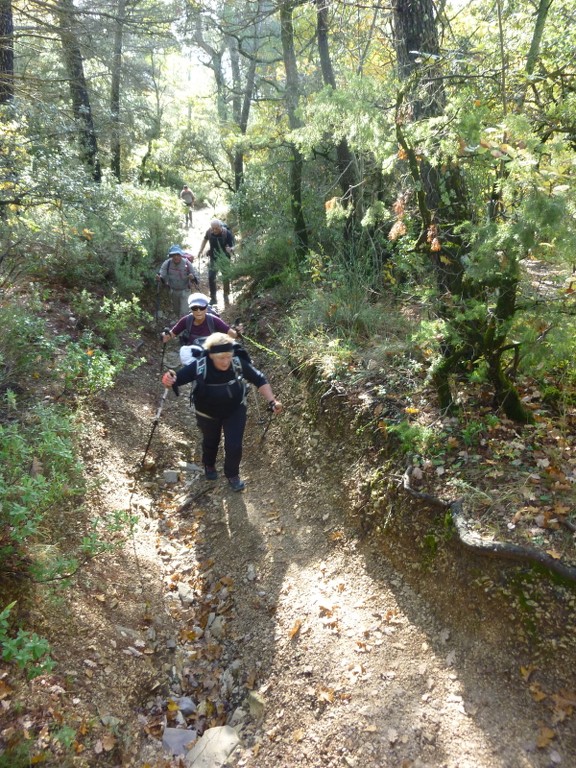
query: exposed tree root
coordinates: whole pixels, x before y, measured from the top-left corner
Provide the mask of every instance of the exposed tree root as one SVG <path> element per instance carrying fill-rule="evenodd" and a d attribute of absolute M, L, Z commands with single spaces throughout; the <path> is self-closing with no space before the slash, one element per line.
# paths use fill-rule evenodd
<path fill-rule="evenodd" d="M 567 565 L 538 549 L 485 539 L 470 529 L 464 515 L 461 501 L 450 502 L 429 494 L 417 491 L 411 485 L 412 468 L 408 467 L 403 476 L 403 487 L 405 491 L 415 498 L 419 499 L 434 507 L 450 511 L 459 541 L 462 545 L 477 554 L 503 558 L 530 565 L 538 565 L 554 573 L 571 582 L 576 583 L 576 567 Z"/>

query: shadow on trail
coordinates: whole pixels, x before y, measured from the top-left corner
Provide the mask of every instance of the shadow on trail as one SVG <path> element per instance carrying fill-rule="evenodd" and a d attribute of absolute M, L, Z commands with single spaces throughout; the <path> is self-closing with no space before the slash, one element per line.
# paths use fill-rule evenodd
<path fill-rule="evenodd" d="M 248 485 L 244 494 L 214 493 L 206 511 L 207 538 L 201 555 L 212 558 L 217 575 L 234 580 L 235 613 L 228 638 L 242 664 L 243 679 L 231 698 L 231 709 L 240 704 L 251 686 L 262 693 L 267 703 L 262 720 L 249 723 L 243 730 L 245 766 L 336 766 L 343 755 L 362 768 L 398 765 L 455 766 L 462 768 L 542 768 L 574 748 L 574 723 L 555 729 L 559 739 L 538 747 L 543 726 L 555 719 L 548 705 L 539 703 L 519 667 L 538 661 L 509 647 L 500 653 L 498 632 L 507 619 L 491 631 L 496 606 L 479 601 L 469 609 L 475 620 L 466 625 L 444 605 L 435 604 L 433 590 L 427 595 L 423 578 L 421 594 L 400 574 L 412 568 L 408 560 L 396 571 L 376 545 L 359 541 L 345 525 L 343 474 L 316 452 L 313 462 L 293 464 L 278 434 L 274 445 L 258 445 L 259 431 L 251 425 L 244 463 Z M 250 750 L 258 743 L 257 756 Z"/>
<path fill-rule="evenodd" d="M 474 574 L 453 552 L 451 563 L 441 559 L 428 572 L 419 567 L 418 542 L 425 533 L 418 524 L 418 511 L 413 506 L 402 544 L 395 553 L 393 533 L 385 548 L 374 539 L 361 542 L 347 526 L 347 451 L 342 449 L 336 462 L 333 446 L 325 446 L 288 402 L 298 400 L 288 381 L 277 394 L 288 404 L 289 419 L 273 424 L 264 444 L 251 398 L 242 473 L 248 484 L 244 493 L 231 493 L 222 476 L 198 503 L 204 534 L 191 556 L 210 564 L 210 585 L 227 585 L 231 598 L 222 639 L 227 658 L 239 661 L 238 678 L 227 693 L 228 716 L 242 703 L 250 690 L 258 691 L 266 701 L 262 718 L 249 718 L 242 730 L 244 764 L 250 768 L 341 765 L 367 768 L 399 765 L 459 768 L 543 768 L 562 758 L 565 765 L 576 748 L 575 722 L 560 700 L 571 701 L 546 661 L 555 654 L 553 643 L 531 644 L 527 635 L 515 647 L 514 636 L 527 622 L 504 593 L 514 587 L 494 566 L 478 562 Z M 151 450 L 159 456 L 173 444 L 198 441 L 192 418 L 170 401 Z M 483 576 L 502 584 L 502 596 L 494 601 L 484 595 Z M 551 728 L 546 742 L 542 728 Z"/>

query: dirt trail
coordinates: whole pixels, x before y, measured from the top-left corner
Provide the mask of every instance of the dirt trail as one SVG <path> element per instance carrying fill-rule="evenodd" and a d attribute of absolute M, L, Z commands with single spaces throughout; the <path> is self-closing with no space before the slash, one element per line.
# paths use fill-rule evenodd
<path fill-rule="evenodd" d="M 89 472 L 101 480 L 89 503 L 101 511 L 128 507 L 137 519 L 135 534 L 124 552 L 96 561 L 80 575 L 77 592 L 61 614 L 55 608 L 46 620 L 67 684 L 76 717 L 97 715 L 110 733 L 77 757 L 75 764 L 163 768 L 184 764 L 162 751 L 162 736 L 166 726 L 196 733 L 225 722 L 237 722 L 241 743 L 225 764 L 239 768 L 356 766 L 360 768 L 540 768 L 575 765 L 576 728 L 571 715 L 575 701 L 556 675 L 546 697 L 531 682 L 530 660 L 514 651 L 510 636 L 489 644 L 477 634 L 478 621 L 488 628 L 493 618 L 487 605 L 470 605 L 474 623 L 454 623 L 387 563 L 374 540 L 360 538 L 347 524 L 349 477 L 353 476 L 347 444 L 330 444 L 308 423 L 297 382 L 274 360 L 253 349 L 256 364 L 264 369 L 287 410 L 272 423 L 263 442 L 252 395 L 242 471 L 247 487 L 243 493 L 231 493 L 223 477 L 210 484 L 188 465 L 199 461 L 198 433 L 184 396 L 169 395 L 150 446 L 150 471 L 134 473 L 146 445 L 162 391 L 159 367 L 162 344 L 151 334 L 137 353 L 146 356 L 146 364 L 123 377 L 86 418 L 85 458 Z M 209 217 L 196 214 L 192 250 L 195 254 Z M 192 715 L 185 715 L 172 703 L 184 696 L 192 699 Z M 178 469 L 182 481 L 174 485 L 162 480 L 165 469 Z M 167 350 L 165 364 L 177 364 L 176 346 Z M 62 698 L 63 682 L 54 695 Z M 234 317 L 233 306 L 223 317 Z"/>
<path fill-rule="evenodd" d="M 149 578 L 155 571 L 164 589 L 164 610 L 172 622 L 177 651 L 164 667 L 168 679 L 172 669 L 172 697 L 190 693 L 189 678 L 195 691 L 213 689 L 216 710 L 223 702 L 229 720 L 239 706 L 241 744 L 228 760 L 229 766 L 322 766 L 466 768 L 519 768 L 570 765 L 574 744 L 574 724 L 546 736 L 549 711 L 534 697 L 520 673 L 520 660 L 438 620 L 433 609 L 380 556 L 375 545 L 361 541 L 345 526 L 345 446 L 329 446 L 303 422 L 296 389 L 283 370 L 275 370 L 270 378 L 288 409 L 260 444 L 262 430 L 252 404 L 242 475 L 248 486 L 241 495 L 230 492 L 222 478 L 211 485 L 202 479 L 192 482 L 189 492 L 199 499 L 181 512 L 176 511 L 185 490 L 164 488 L 152 502 L 138 488 L 148 512 L 136 541 L 141 568 L 146 563 L 147 589 L 154 593 L 160 585 Z M 170 397 L 152 447 L 157 472 L 197 458 L 197 432 L 183 396 L 178 401 Z M 144 400 L 151 415 L 155 406 L 150 400 L 158 378 L 152 358 L 148 373 L 131 383 L 131 401 Z M 160 742 L 150 739 L 132 765 L 162 765 Z M 191 584 L 197 598 L 183 605 L 181 584 Z M 218 645 L 218 663 L 205 657 L 210 643 Z M 210 638 L 209 621 L 220 619 L 218 636 Z M 194 676 L 206 678 L 208 668 L 214 679 L 199 686 Z M 109 439 L 134 443 L 127 434 L 117 434 Z M 160 710 L 171 697 L 166 693 L 156 700 Z M 207 630 L 201 638 L 194 632 L 200 623 Z M 145 444 L 145 419 L 141 424 L 141 444 Z M 298 464 L 289 444 L 298 446 Z M 158 679 L 166 692 L 171 681 Z M 231 669 L 234 679 L 224 684 Z"/>

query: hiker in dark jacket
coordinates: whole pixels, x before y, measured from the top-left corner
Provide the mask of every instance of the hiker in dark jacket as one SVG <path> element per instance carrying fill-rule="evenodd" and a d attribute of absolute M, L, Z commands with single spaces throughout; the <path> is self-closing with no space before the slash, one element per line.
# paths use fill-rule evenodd
<path fill-rule="evenodd" d="M 234 238 L 232 233 L 220 219 L 213 219 L 210 223 L 210 227 L 206 232 L 200 246 L 198 253 L 198 259 L 199 261 L 205 248 L 208 244 L 208 272 L 210 299 L 212 304 L 216 306 L 217 300 L 217 278 L 218 266 L 217 262 L 218 258 L 224 256 L 230 260 L 234 252 Z M 230 282 L 227 277 L 223 277 L 223 283 L 224 305 L 229 306 Z"/>
<path fill-rule="evenodd" d="M 227 333 L 231 339 L 237 339 L 242 330 L 242 324 L 232 327 L 227 324 L 218 316 L 210 312 L 209 302 L 207 297 L 200 293 L 190 294 L 188 301 L 190 313 L 181 318 L 168 332 L 162 335 L 162 341 L 165 343 L 177 337 L 181 338 L 180 358 L 183 365 L 190 364 L 192 357 L 190 348 L 198 339 L 204 339 L 215 332 Z"/>
<path fill-rule="evenodd" d="M 240 478 L 240 467 L 243 438 L 246 422 L 246 381 L 254 384 L 275 415 L 281 412 L 282 404 L 275 398 L 271 387 L 264 374 L 247 361 L 235 353 L 235 344 L 225 333 L 214 333 L 207 338 L 204 345 L 206 353 L 176 373 L 170 369 L 161 378 L 165 387 L 172 387 L 177 395 L 179 385 L 196 382 L 193 397 L 197 423 L 203 436 L 202 447 L 202 458 L 206 479 L 217 480 L 218 474 L 215 465 L 222 434 L 224 432 L 224 474 L 232 491 L 244 490 L 245 484 Z"/>

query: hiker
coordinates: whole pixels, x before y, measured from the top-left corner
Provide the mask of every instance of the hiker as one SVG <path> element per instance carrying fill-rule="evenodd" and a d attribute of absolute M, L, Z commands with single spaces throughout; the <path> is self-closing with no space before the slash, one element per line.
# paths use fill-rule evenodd
<path fill-rule="evenodd" d="M 202 434 L 202 459 L 206 479 L 217 480 L 216 460 L 222 433 L 224 433 L 224 474 L 232 491 L 244 490 L 245 484 L 240 478 L 240 465 L 242 454 L 242 445 L 247 413 L 246 399 L 247 391 L 246 381 L 254 384 L 263 398 L 268 402 L 272 413 L 277 414 L 282 411 L 282 405 L 275 397 L 265 375 L 239 354 L 240 350 L 227 334 L 216 332 L 207 337 L 204 346 L 204 354 L 176 373 L 171 369 L 162 376 L 162 382 L 165 387 L 172 387 L 177 396 L 180 385 L 196 382 L 192 395 L 197 424 Z"/>
<path fill-rule="evenodd" d="M 199 287 L 199 275 L 188 259 L 184 258 L 184 253 L 179 245 L 172 245 L 168 253 L 168 257 L 162 264 L 157 274 L 156 279 L 169 286 L 173 311 L 178 319 L 188 313 L 188 298 L 192 285 Z"/>
<path fill-rule="evenodd" d="M 184 185 L 182 190 L 180 193 L 180 198 L 186 206 L 185 223 L 185 227 L 192 226 L 192 215 L 193 205 L 195 201 L 195 197 L 193 193 L 186 183 Z"/>
<path fill-rule="evenodd" d="M 194 293 L 189 296 L 188 303 L 190 311 L 176 323 L 173 327 L 162 334 L 162 341 L 165 343 L 179 336 L 181 342 L 180 359 L 183 365 L 189 364 L 194 357 L 192 346 L 197 347 L 199 342 L 215 332 L 225 333 L 232 339 L 237 339 L 242 332 L 243 328 L 241 324 L 230 326 L 212 311 L 207 297 L 201 293 Z"/>
<path fill-rule="evenodd" d="M 210 227 L 207 231 L 200 246 L 198 254 L 199 260 L 207 244 L 208 244 L 208 255 L 209 261 L 208 270 L 209 290 L 211 303 L 217 305 L 217 261 L 218 257 L 224 255 L 230 260 L 234 252 L 234 238 L 231 231 L 227 228 L 223 222 L 218 219 L 213 219 L 210 223 Z M 223 282 L 224 305 L 229 306 L 230 283 L 229 279 L 224 276 Z"/>

